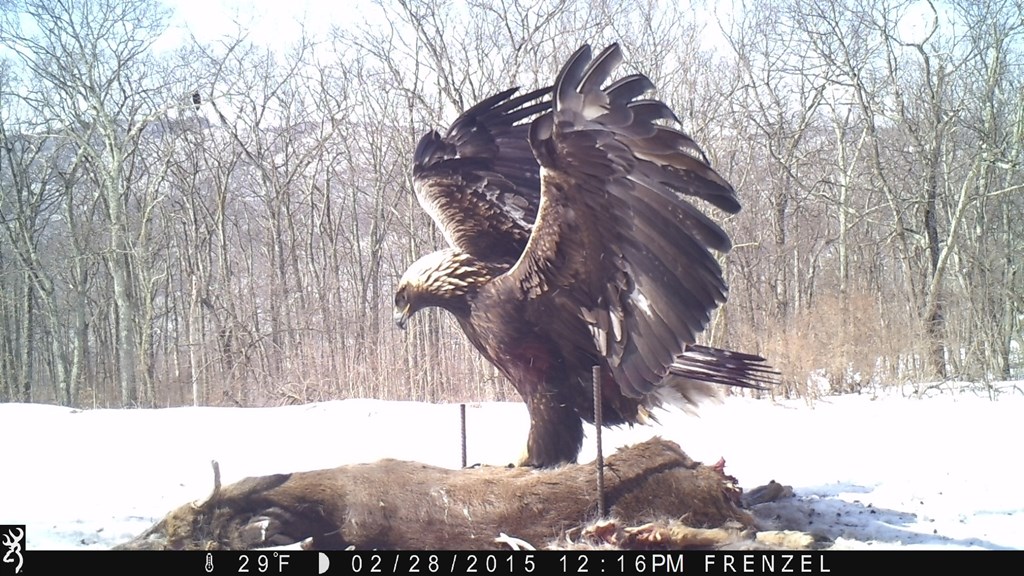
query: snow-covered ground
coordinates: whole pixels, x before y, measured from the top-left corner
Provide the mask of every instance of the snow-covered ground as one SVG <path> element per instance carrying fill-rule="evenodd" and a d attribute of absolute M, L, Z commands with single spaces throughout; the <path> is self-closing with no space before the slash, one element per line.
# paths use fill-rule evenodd
<path fill-rule="evenodd" d="M 1024 461 L 1019 443 L 1024 419 L 1024 384 L 1015 383 L 995 402 L 967 392 L 913 400 L 894 394 L 874 399 L 868 395 L 832 397 L 814 403 L 726 398 L 722 403 L 703 406 L 697 418 L 675 410 L 660 412 L 660 425 L 605 430 L 606 451 L 658 435 L 678 442 L 691 457 L 710 464 L 724 456 L 727 470 L 746 490 L 774 480 L 793 487 L 797 497 L 774 505 L 773 511 L 788 527 L 804 529 L 843 548 L 1024 548 Z M 277 408 L 179 408 L 148 410 L 78 410 L 44 405 L 0 404 L 0 432 L 5 448 L 0 477 L 0 524 L 27 524 L 27 549 L 106 548 L 133 538 L 175 506 L 207 497 L 213 484 L 211 460 L 219 461 L 224 484 L 249 476 L 317 469 L 384 458 L 408 459 L 457 469 L 461 462 L 458 406 L 367 400 L 352 400 Z M 469 463 L 504 464 L 515 461 L 525 443 L 529 420 L 522 404 L 489 403 L 467 406 Z M 593 428 L 588 428 L 581 462 L 595 458 Z"/>

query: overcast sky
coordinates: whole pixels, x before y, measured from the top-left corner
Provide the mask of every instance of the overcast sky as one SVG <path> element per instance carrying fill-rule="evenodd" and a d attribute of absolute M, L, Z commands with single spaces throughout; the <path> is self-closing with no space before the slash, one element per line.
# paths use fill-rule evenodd
<path fill-rule="evenodd" d="M 342 2 L 327 0 L 293 0 L 286 2 L 279 0 L 163 0 L 164 4 L 173 11 L 170 29 L 167 40 L 167 48 L 175 48 L 192 34 L 202 43 L 211 42 L 225 36 L 232 36 L 240 29 L 248 31 L 250 40 L 258 44 L 272 44 L 279 40 L 286 44 L 297 37 L 303 22 L 311 35 L 323 36 L 333 24 L 342 25 L 362 21 L 368 9 L 376 10 L 367 0 L 346 0 Z"/>

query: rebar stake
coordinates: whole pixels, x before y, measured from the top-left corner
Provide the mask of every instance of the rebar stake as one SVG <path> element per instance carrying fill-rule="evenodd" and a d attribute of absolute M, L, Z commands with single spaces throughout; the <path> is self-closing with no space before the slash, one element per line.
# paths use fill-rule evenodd
<path fill-rule="evenodd" d="M 601 371 L 600 366 L 595 365 L 592 369 L 594 408 L 594 421 L 596 429 L 596 449 L 597 455 L 596 460 L 598 508 L 598 518 L 605 518 L 605 504 L 604 481 L 603 467 L 602 426 L 603 420 L 602 416 Z"/>
<path fill-rule="evenodd" d="M 461 439 L 461 461 L 463 470 L 467 467 L 467 442 L 466 419 L 466 406 L 463 402 L 460 406 Z"/>

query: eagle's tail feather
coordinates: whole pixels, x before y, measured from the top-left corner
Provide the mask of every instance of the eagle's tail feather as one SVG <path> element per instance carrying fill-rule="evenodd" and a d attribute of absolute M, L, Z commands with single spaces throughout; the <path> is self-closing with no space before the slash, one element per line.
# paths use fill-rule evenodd
<path fill-rule="evenodd" d="M 696 345 L 688 345 L 683 353 L 670 367 L 670 373 L 677 376 L 708 383 L 755 389 L 764 389 L 778 382 L 779 373 L 769 365 L 763 357 L 757 355 Z"/>
<path fill-rule="evenodd" d="M 669 368 L 669 377 L 654 391 L 652 406 L 667 404 L 673 405 L 693 414 L 697 406 L 707 400 L 718 400 L 721 386 L 734 386 L 743 388 L 763 390 L 778 382 L 779 373 L 768 365 L 764 358 L 756 355 L 690 344 Z M 641 412 L 641 419 L 657 420 L 650 415 Z"/>

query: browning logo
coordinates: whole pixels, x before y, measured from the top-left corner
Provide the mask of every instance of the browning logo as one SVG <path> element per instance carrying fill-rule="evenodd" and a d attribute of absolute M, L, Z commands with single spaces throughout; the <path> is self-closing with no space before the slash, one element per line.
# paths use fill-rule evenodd
<path fill-rule="evenodd" d="M 20 574 L 24 563 L 23 552 L 23 546 L 25 535 L 25 525 L 0 525 L 0 543 L 5 550 L 0 567 L 0 574 Z"/>

